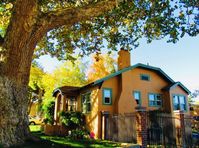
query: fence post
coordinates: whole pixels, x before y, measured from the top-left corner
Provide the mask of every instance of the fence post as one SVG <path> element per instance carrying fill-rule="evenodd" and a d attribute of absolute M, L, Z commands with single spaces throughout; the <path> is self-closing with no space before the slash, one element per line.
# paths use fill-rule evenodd
<path fill-rule="evenodd" d="M 148 147 L 147 146 L 147 116 L 146 107 L 137 107 L 135 108 L 136 110 L 136 125 L 137 139 L 137 143 L 143 147 L 144 148 Z"/>
<path fill-rule="evenodd" d="M 178 139 L 176 144 L 179 145 L 183 146 L 181 147 L 186 147 L 185 138 L 185 124 L 184 115 L 183 111 L 179 111 L 181 110 L 177 111 L 174 111 L 174 113 L 177 118 L 178 120 L 179 118 L 179 124 L 176 125 L 176 129 L 180 129 L 179 131 L 175 131 L 179 134 L 179 141 Z M 181 133 L 178 133 L 179 132 Z"/>

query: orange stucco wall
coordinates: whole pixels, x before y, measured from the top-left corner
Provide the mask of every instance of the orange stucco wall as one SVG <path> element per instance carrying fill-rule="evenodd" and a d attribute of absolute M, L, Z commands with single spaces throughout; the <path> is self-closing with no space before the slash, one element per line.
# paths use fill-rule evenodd
<path fill-rule="evenodd" d="M 98 132 L 99 132 L 99 128 L 100 122 L 99 124 L 100 119 L 99 116 L 100 118 L 99 105 L 98 107 L 99 101 L 99 87 L 98 86 L 91 89 L 89 89 L 82 91 L 80 95 L 77 100 L 78 101 L 77 104 L 77 109 L 78 111 L 82 111 L 81 106 L 82 108 L 81 102 L 82 104 L 81 100 L 81 96 L 86 93 L 90 92 L 91 94 L 91 110 L 93 110 L 89 113 L 84 114 L 86 115 L 86 121 L 87 125 L 86 125 L 88 129 L 90 132 L 94 132 L 95 133 L 95 137 L 99 137 Z"/>
<path fill-rule="evenodd" d="M 159 109 L 155 107 L 149 107 L 148 102 L 148 97 L 149 93 L 162 94 L 163 96 L 163 102 L 164 102 L 169 99 L 167 98 L 165 98 L 163 94 L 164 93 L 161 89 L 170 84 L 166 81 L 167 80 L 162 79 L 162 77 L 156 73 L 155 72 L 143 69 L 135 68 L 137 69 L 131 70 L 133 71 L 128 71 L 122 74 L 122 93 L 119 99 L 119 105 L 118 112 L 121 113 L 125 113 L 134 112 L 137 105 L 133 96 L 133 91 L 139 91 L 141 94 L 141 105 L 148 108 L 146 109 L 148 110 Z M 145 81 L 140 79 L 140 75 L 143 74 L 149 75 L 150 79 L 150 81 Z"/>

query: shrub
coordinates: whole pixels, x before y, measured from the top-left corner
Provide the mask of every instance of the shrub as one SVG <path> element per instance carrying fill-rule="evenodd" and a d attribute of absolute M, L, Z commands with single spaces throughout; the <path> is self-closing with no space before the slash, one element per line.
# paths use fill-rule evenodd
<path fill-rule="evenodd" d="M 43 121 L 46 125 L 47 123 L 52 125 L 54 122 L 54 113 L 55 103 L 56 102 L 52 101 L 47 104 L 48 105 L 43 106 L 45 117 L 45 119 Z"/>
<path fill-rule="evenodd" d="M 89 132 L 86 130 L 85 125 L 86 125 L 85 122 L 85 115 L 83 113 L 79 112 L 62 112 L 58 115 L 60 115 L 60 119 L 63 124 L 70 132 L 69 136 L 71 136 L 71 138 L 76 139 L 83 139 L 85 137 L 89 137 Z"/>
<path fill-rule="evenodd" d="M 69 130 L 80 129 L 84 128 L 85 124 L 85 118 L 84 114 L 83 114 L 80 112 L 61 112 L 60 115 L 60 119 L 61 121 Z"/>

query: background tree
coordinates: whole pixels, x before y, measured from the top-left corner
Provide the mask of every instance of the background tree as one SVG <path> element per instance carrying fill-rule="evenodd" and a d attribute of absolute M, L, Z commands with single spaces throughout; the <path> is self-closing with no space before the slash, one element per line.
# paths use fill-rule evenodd
<path fill-rule="evenodd" d="M 175 42 L 186 34 L 193 36 L 197 35 L 199 30 L 198 13 L 198 0 L 146 0 L 69 0 L 1 0 L 0 7 L 0 27 L 1 31 L 0 44 L 0 96 L 0 130 L 0 143 L 7 146 L 24 142 L 25 139 L 30 136 L 29 132 L 27 116 L 28 98 L 28 85 L 31 63 L 33 57 L 34 49 L 36 48 L 34 57 L 48 53 L 61 59 L 69 59 L 74 58 L 70 55 L 75 51 L 72 49 L 78 49 L 76 52 L 81 55 L 88 54 L 92 52 L 99 51 L 103 45 L 103 41 L 108 40 L 106 48 L 116 50 L 116 47 L 122 46 L 124 48 L 129 48 L 138 46 L 138 39 L 145 36 L 150 43 L 153 39 L 160 39 L 167 36 L 169 42 Z"/>
<path fill-rule="evenodd" d="M 45 91 L 43 104 L 45 109 L 45 105 L 47 105 L 50 101 L 54 101 L 54 98 L 52 97 L 52 93 L 55 88 L 61 87 L 65 85 L 70 86 L 82 86 L 86 84 L 86 79 L 84 69 L 84 65 L 78 60 L 72 62 L 68 60 L 69 61 L 64 62 L 61 66 L 56 68 L 51 74 L 47 74 L 43 76 L 42 80 L 42 84 L 43 88 Z"/>
<path fill-rule="evenodd" d="M 196 101 L 193 103 L 199 104 L 199 99 L 196 100 L 197 97 L 198 99 L 199 95 L 199 90 L 195 90 L 195 91 L 191 93 L 190 98 L 192 104 L 194 99 Z"/>
<path fill-rule="evenodd" d="M 42 79 L 45 74 L 43 70 L 39 64 L 34 61 L 33 61 L 30 72 L 29 89 L 29 103 L 28 114 L 30 113 L 32 105 L 33 105 L 34 101 L 38 100 L 37 101 L 37 111 L 35 112 L 40 112 L 41 110 L 42 101 L 42 97 L 44 93 L 44 90 L 42 84 Z"/>
<path fill-rule="evenodd" d="M 93 54 L 92 57 L 92 62 L 93 62 L 88 69 L 88 83 L 95 81 L 108 75 L 115 72 L 116 70 L 116 61 L 112 56 L 114 55 L 106 54 Z"/>

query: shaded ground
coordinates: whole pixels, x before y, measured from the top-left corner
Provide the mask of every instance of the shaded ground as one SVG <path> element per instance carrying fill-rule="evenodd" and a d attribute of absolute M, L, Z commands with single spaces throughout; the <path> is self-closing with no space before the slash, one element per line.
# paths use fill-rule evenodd
<path fill-rule="evenodd" d="M 40 126 L 31 126 L 30 128 L 32 133 L 37 137 L 39 137 L 42 139 L 36 142 L 34 141 L 25 141 L 27 142 L 23 145 L 17 146 L 13 146 L 12 148 L 48 148 L 62 148 L 79 147 L 77 148 L 86 147 L 120 147 L 120 143 L 110 142 L 111 141 L 97 140 L 88 139 L 78 140 L 74 140 L 69 137 L 65 137 L 47 136 L 40 132 Z"/>

